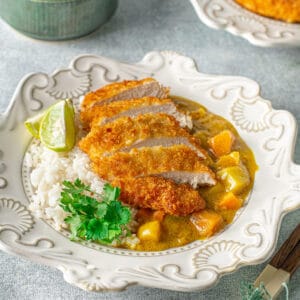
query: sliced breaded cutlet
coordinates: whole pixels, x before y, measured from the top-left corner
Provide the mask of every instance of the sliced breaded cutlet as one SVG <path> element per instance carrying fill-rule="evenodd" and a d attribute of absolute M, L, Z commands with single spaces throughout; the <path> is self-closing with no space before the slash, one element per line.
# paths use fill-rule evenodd
<path fill-rule="evenodd" d="M 121 193 L 120 198 L 123 202 L 135 207 L 148 208 L 155 210 L 161 210 L 170 215 L 185 216 L 205 208 L 205 202 L 198 192 L 189 185 L 187 184 L 178 184 L 171 180 L 160 177 L 152 176 L 148 176 L 144 177 L 136 178 L 116 179 L 112 184 L 121 188 Z"/>
<path fill-rule="evenodd" d="M 81 105 L 81 116 L 82 120 L 86 119 L 84 115 L 88 110 L 96 106 L 108 104 L 117 101 L 128 99 L 141 98 L 147 96 L 155 97 L 160 98 L 167 98 L 169 94 L 169 89 L 164 87 L 158 82 L 152 78 L 146 78 L 141 80 L 137 80 L 125 81 L 109 84 L 93 92 L 88 93 L 85 97 Z"/>
<path fill-rule="evenodd" d="M 93 126 L 90 131 L 79 143 L 79 147 L 90 156 L 91 160 L 104 156 L 112 155 L 115 151 L 128 152 L 134 148 L 161 146 L 167 147 L 180 144 L 186 145 L 196 152 L 200 158 L 206 158 L 206 152 L 201 148 L 198 140 L 191 135 L 188 131 L 183 128 L 181 128 L 179 122 L 173 117 L 163 113 L 151 114 L 149 113 L 140 115 L 134 118 L 128 117 L 121 117 L 103 126 Z"/>
<path fill-rule="evenodd" d="M 180 124 L 181 127 L 185 127 L 192 128 L 192 121 L 190 116 L 186 113 L 179 110 L 171 99 L 162 99 L 155 97 L 142 97 L 144 98 L 122 100 L 110 103 L 106 105 L 96 106 L 88 110 L 81 114 L 81 118 L 86 127 L 92 127 L 96 125 L 104 125 L 115 120 L 120 117 L 126 116 L 131 117 L 135 117 L 143 114 L 150 113 L 165 113 L 172 116 L 176 118 Z"/>
<path fill-rule="evenodd" d="M 159 146 L 148 148 L 143 148 L 133 149 L 129 152 L 118 152 L 108 157 L 102 157 L 92 160 L 92 165 L 95 172 L 102 178 L 111 182 L 112 181 L 118 178 L 124 178 L 141 177 L 151 175 L 156 175 L 171 179 L 178 183 L 188 183 L 194 187 L 206 185 L 213 185 L 216 183 L 214 174 L 211 169 L 204 164 L 202 159 L 192 149 L 185 145 L 174 145 L 176 146 L 165 147 Z"/>
<path fill-rule="evenodd" d="M 186 128 L 192 128 L 193 123 L 189 114 L 179 110 L 175 103 L 168 97 L 169 89 L 165 88 L 153 79 L 147 78 L 142 80 L 121 82 L 108 85 L 86 96 L 81 107 L 81 118 L 85 127 L 90 129 L 89 133 L 79 142 L 79 147 L 90 156 L 93 169 L 101 178 L 121 187 L 121 201 L 134 206 L 162 210 L 167 214 L 178 215 L 187 215 L 205 208 L 205 202 L 195 189 L 199 186 L 207 186 L 216 184 L 215 174 L 208 166 L 209 158 L 197 139 L 191 135 Z"/>

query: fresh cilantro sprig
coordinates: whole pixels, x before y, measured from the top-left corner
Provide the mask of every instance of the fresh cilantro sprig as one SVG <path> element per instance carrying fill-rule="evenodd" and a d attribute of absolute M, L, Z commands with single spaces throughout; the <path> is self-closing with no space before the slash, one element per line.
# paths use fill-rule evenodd
<path fill-rule="evenodd" d="M 257 287 L 256 288 L 253 284 L 242 281 L 241 284 L 240 288 L 242 299 L 243 300 L 271 300 L 271 297 L 265 287 L 262 283 Z"/>
<path fill-rule="evenodd" d="M 131 212 L 129 208 L 125 206 L 118 200 L 120 195 L 120 189 L 107 184 L 104 187 L 103 194 L 100 195 L 91 191 L 90 186 L 86 185 L 77 178 L 73 183 L 69 181 L 64 181 L 60 199 L 60 205 L 69 215 L 65 218 L 65 222 L 69 225 L 70 230 L 72 234 L 70 239 L 78 239 L 78 238 L 102 242 L 103 243 L 110 243 L 121 236 L 125 229 L 128 235 L 130 232 L 126 226 L 131 219 Z"/>

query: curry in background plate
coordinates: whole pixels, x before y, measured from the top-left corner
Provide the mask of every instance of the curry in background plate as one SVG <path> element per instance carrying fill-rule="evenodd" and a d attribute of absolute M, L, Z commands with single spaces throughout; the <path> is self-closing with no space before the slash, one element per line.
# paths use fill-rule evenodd
<path fill-rule="evenodd" d="M 292 23 L 300 22 L 300 0 L 234 0 L 239 4 L 249 10 L 260 15 L 280 20 Z"/>

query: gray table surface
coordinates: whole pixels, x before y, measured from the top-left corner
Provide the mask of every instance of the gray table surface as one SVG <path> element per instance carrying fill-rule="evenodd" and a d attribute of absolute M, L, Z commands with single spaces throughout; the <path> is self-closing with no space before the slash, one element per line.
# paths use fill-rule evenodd
<path fill-rule="evenodd" d="M 299 125 L 300 119 L 300 49 L 280 49 L 258 48 L 251 45 L 246 41 L 222 31 L 216 31 L 208 28 L 199 21 L 189 1 L 175 0 L 122 0 L 115 16 L 98 31 L 84 38 L 66 42 L 45 42 L 37 41 L 21 36 L 0 20 L 0 112 L 5 110 L 20 79 L 29 72 L 42 72 L 51 73 L 57 68 L 67 66 L 73 57 L 85 53 L 92 53 L 132 62 L 140 60 L 150 50 L 173 50 L 194 58 L 202 72 L 218 74 L 240 75 L 252 78 L 260 83 L 262 96 L 271 100 L 274 107 L 292 111 Z M 0 252 L 0 299 L 142 299 L 240 299 L 239 289 L 241 280 L 253 281 L 266 264 L 244 267 L 233 274 L 225 275 L 216 286 L 207 291 L 192 293 L 184 293 L 141 287 L 131 287 L 122 293 L 88 293 L 64 282 L 62 275 L 59 271 L 16 257 Z M 300 210 L 288 214 L 283 220 L 277 248 L 300 221 Z M 298 271 L 290 283 L 290 299 L 300 299 L 300 272 Z M 300 164 L 300 143 L 298 138 L 295 159 Z"/>

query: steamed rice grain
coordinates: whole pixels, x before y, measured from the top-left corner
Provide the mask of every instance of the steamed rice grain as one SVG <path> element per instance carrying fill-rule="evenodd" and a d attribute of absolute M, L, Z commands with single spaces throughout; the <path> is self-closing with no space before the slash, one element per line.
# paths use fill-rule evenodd
<path fill-rule="evenodd" d="M 59 230 L 68 227 L 64 222 L 67 214 L 59 205 L 59 200 L 62 189 L 62 183 L 64 180 L 73 181 L 78 178 L 85 184 L 90 186 L 92 190 L 100 194 L 102 193 L 104 182 L 91 170 L 89 157 L 76 146 L 69 153 L 58 153 L 48 149 L 38 141 L 34 141 L 29 148 L 25 156 L 25 165 L 31 169 L 30 180 L 31 184 L 34 189 L 34 194 L 32 197 L 32 201 L 29 206 L 32 211 L 37 217 L 42 218 L 51 222 L 55 229 Z M 114 241 L 113 245 L 116 246 L 121 243 L 131 245 L 132 249 L 140 241 L 134 234 L 128 238 L 125 231 L 120 241 Z M 133 218 L 132 222 L 128 226 L 130 230 L 135 230 L 137 223 L 134 221 L 135 209 L 131 208 Z"/>

